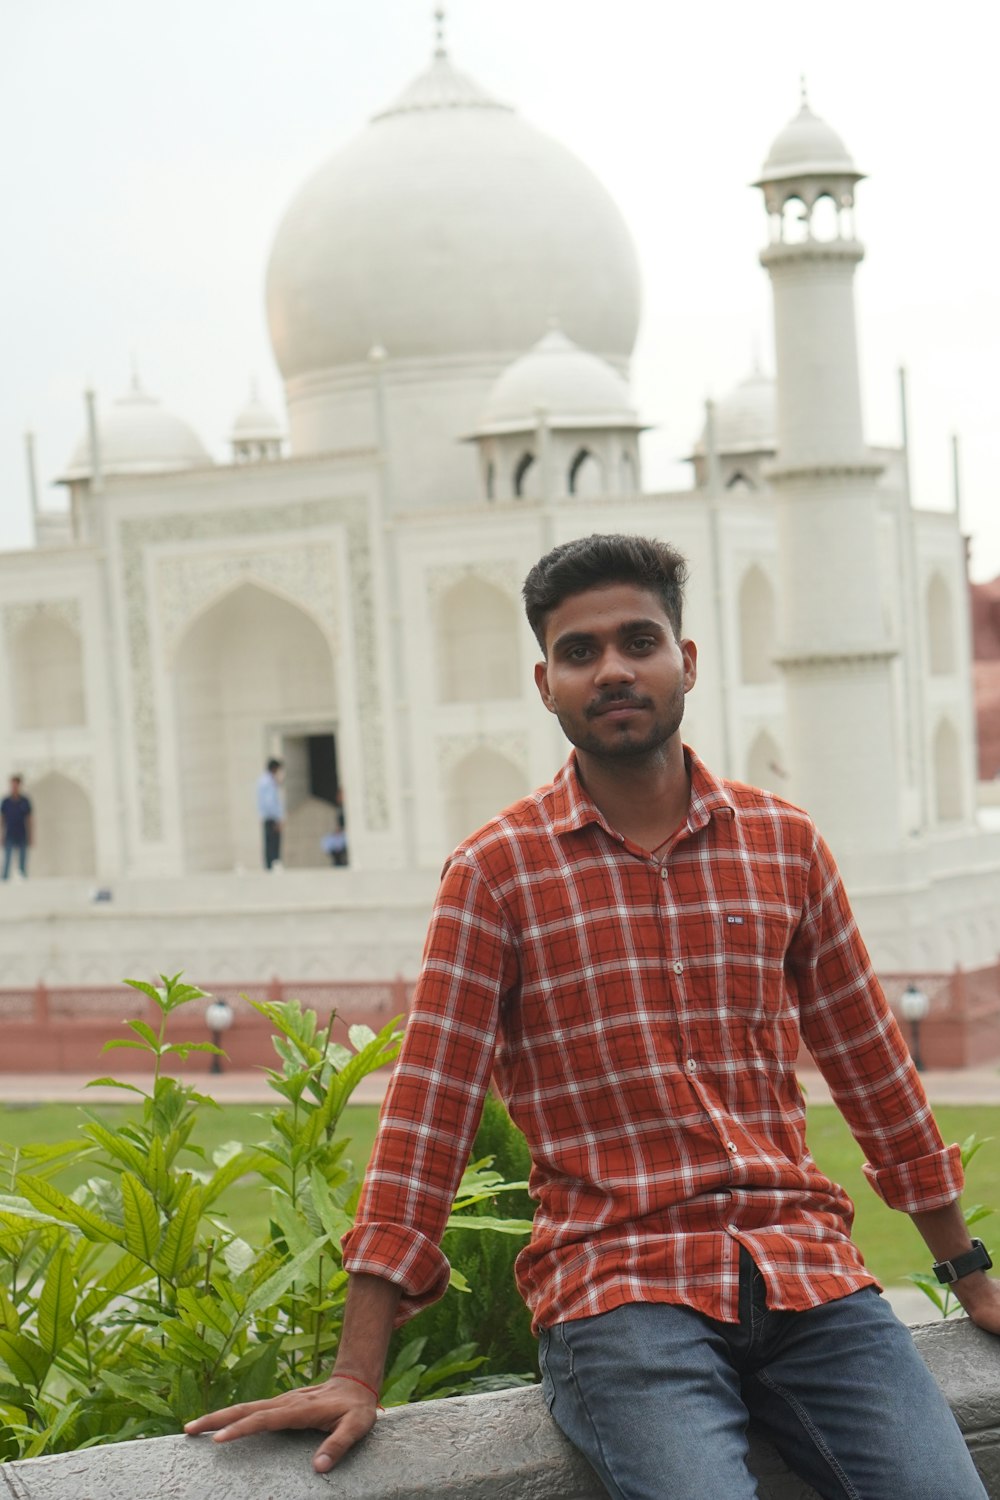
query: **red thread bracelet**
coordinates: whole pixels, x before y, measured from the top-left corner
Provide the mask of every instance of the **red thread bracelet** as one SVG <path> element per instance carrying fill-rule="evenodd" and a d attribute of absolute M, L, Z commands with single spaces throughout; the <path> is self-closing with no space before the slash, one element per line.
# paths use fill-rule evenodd
<path fill-rule="evenodd" d="M 366 1382 L 359 1378 L 345 1373 L 334 1371 L 330 1378 L 338 1378 L 347 1380 L 360 1386 L 374 1396 L 379 1410 L 384 1412 L 385 1409 L 379 1400 L 379 1392 L 373 1387 Z"/>

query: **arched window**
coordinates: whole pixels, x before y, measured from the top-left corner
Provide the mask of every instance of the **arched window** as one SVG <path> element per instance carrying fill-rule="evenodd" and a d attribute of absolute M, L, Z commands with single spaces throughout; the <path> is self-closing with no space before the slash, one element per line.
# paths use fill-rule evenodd
<path fill-rule="evenodd" d="M 249 582 L 227 594 L 197 618 L 180 641 L 174 673 L 177 761 L 185 868 L 189 871 L 261 867 L 260 829 L 254 791 L 268 754 L 285 759 L 286 824 L 281 859 L 286 866 L 320 867 L 328 863 L 319 841 L 331 829 L 331 807 L 315 796 L 310 760 L 333 737 L 337 710 L 333 654 L 316 621 L 297 605 Z"/>
<path fill-rule="evenodd" d="M 449 774 L 445 788 L 446 819 L 449 841 L 453 847 L 530 790 L 523 774 L 508 758 L 485 747 L 472 752 L 459 762 Z"/>
<path fill-rule="evenodd" d="M 65 622 L 41 614 L 17 633 L 10 647 L 14 715 L 17 728 L 24 730 L 65 728 L 84 725 L 85 712 L 81 640 L 78 632 Z"/>
<path fill-rule="evenodd" d="M 739 493 L 753 490 L 754 486 L 751 480 L 741 471 L 736 471 L 727 480 L 725 486 L 727 490 Z"/>
<path fill-rule="evenodd" d="M 835 201 L 829 194 L 822 194 L 812 208 L 809 225 L 811 238 L 823 242 L 832 241 L 840 237 L 839 209 Z"/>
<path fill-rule="evenodd" d="M 784 243 L 802 243 L 809 237 L 809 216 L 804 201 L 797 197 L 788 197 L 782 206 L 781 223 L 782 227 L 781 238 Z"/>
<path fill-rule="evenodd" d="M 570 466 L 568 477 L 568 492 L 573 495 L 588 496 L 599 496 L 605 492 L 603 464 L 600 459 L 586 448 L 581 448 L 574 457 Z"/>
<path fill-rule="evenodd" d="M 95 876 L 95 841 L 93 811 L 90 798 L 77 782 L 58 772 L 52 772 L 43 776 L 27 789 L 32 803 L 34 848 L 29 852 L 29 877 L 51 876 L 85 878 Z"/>
<path fill-rule="evenodd" d="M 761 568 L 755 564 L 746 573 L 741 583 L 739 594 L 740 663 L 742 682 L 750 684 L 762 684 L 776 680 L 778 673 L 773 659 L 775 651 L 775 598 L 772 586 Z"/>
<path fill-rule="evenodd" d="M 519 616 L 514 604 L 500 589 L 482 579 L 469 577 L 453 585 L 440 601 L 437 622 L 437 650 L 441 702 L 481 702 L 508 699 L 521 696 L 519 650 Z"/>
<path fill-rule="evenodd" d="M 535 480 L 537 475 L 537 468 L 533 454 L 526 452 L 520 458 L 515 466 L 514 473 L 514 494 L 518 497 L 533 497 Z"/>
<path fill-rule="evenodd" d="M 747 758 L 746 780 L 751 785 L 778 792 L 780 794 L 787 794 L 788 775 L 780 749 L 771 734 L 765 730 L 761 730 L 752 742 Z"/>
<path fill-rule="evenodd" d="M 942 720 L 937 727 L 933 742 L 933 765 L 936 817 L 938 822 L 950 822 L 960 820 L 963 812 L 961 761 L 961 750 L 959 736 L 953 725 L 947 720 Z"/>
<path fill-rule="evenodd" d="M 931 577 L 927 588 L 926 603 L 930 671 L 932 675 L 947 675 L 953 673 L 956 667 L 952 610 L 950 593 L 944 580 L 938 572 Z"/>

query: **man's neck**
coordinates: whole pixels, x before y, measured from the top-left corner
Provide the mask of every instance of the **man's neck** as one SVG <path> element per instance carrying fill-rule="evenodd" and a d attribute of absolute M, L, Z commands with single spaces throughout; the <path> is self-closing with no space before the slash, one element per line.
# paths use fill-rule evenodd
<path fill-rule="evenodd" d="M 582 751 L 577 751 L 577 763 L 581 779 L 588 794 L 610 826 L 634 843 L 649 850 L 659 848 L 686 820 L 690 796 L 690 777 L 679 736 L 667 745 L 645 757 L 633 760 L 597 757 Z"/>

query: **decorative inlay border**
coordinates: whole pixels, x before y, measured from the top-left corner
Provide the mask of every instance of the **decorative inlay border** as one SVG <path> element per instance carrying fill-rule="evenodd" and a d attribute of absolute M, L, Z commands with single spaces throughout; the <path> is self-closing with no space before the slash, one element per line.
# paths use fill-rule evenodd
<path fill-rule="evenodd" d="M 179 641 L 197 615 L 234 587 L 251 582 L 270 589 L 310 611 L 335 648 L 340 634 L 336 598 L 329 585 L 336 568 L 336 551 L 332 545 L 299 542 L 266 553 L 232 550 L 174 555 L 159 559 L 156 564 L 158 616 L 167 663 L 172 668 Z"/>
<path fill-rule="evenodd" d="M 26 794 L 31 798 L 32 786 L 49 774 L 60 774 L 77 783 L 93 801 L 95 787 L 93 761 L 88 757 L 56 757 L 49 756 L 18 761 L 17 770 L 24 777 Z"/>
<path fill-rule="evenodd" d="M 253 537 L 264 538 L 278 532 L 295 532 L 335 524 L 343 526 L 346 534 L 360 743 L 364 764 L 365 811 L 367 824 L 373 831 L 389 826 L 385 728 L 379 696 L 373 566 L 369 542 L 367 501 L 362 496 L 314 501 L 295 501 L 266 507 L 155 516 L 122 521 L 120 528 L 125 624 L 134 726 L 140 832 L 146 842 L 163 838 L 159 729 L 155 703 L 150 608 L 144 565 L 147 548 L 157 544 L 230 539 L 238 546 Z"/>
<path fill-rule="evenodd" d="M 444 595 L 456 584 L 464 581 L 475 580 L 494 586 L 511 598 L 517 605 L 520 601 L 520 587 L 517 565 L 513 559 L 484 559 L 469 562 L 445 565 L 429 568 L 426 573 L 427 591 L 432 606 L 436 606 Z"/>
<path fill-rule="evenodd" d="M 67 624 L 79 633 L 81 626 L 80 600 L 74 598 L 55 598 L 26 602 L 11 603 L 3 608 L 4 627 L 8 640 L 12 640 L 17 633 L 26 626 L 40 619 L 52 620 Z"/>
<path fill-rule="evenodd" d="M 496 734 L 474 733 L 462 735 L 438 736 L 436 744 L 438 766 L 442 779 L 448 776 L 465 756 L 478 750 L 488 749 L 508 759 L 528 778 L 529 748 L 527 737 L 517 733 Z"/>

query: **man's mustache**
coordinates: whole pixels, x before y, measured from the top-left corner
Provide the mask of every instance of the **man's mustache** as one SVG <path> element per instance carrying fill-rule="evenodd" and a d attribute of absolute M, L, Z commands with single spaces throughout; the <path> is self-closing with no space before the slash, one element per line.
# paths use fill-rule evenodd
<path fill-rule="evenodd" d="M 586 710 L 586 717 L 591 718 L 599 716 L 611 709 L 625 706 L 639 708 L 647 708 L 651 706 L 650 699 L 638 695 L 633 692 L 620 689 L 604 693 L 592 701 Z"/>

